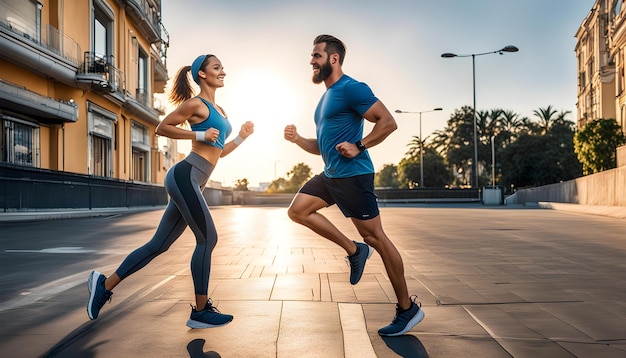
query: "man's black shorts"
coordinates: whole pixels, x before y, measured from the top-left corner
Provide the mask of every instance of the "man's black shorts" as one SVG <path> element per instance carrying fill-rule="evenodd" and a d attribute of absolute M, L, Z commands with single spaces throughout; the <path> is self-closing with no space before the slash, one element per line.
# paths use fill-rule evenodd
<path fill-rule="evenodd" d="M 336 203 L 339 208 L 346 217 L 351 217 L 362 220 L 366 220 L 374 218 L 379 215 L 379 209 L 377 203 L 377 198 L 374 192 L 374 173 L 345 178 L 328 178 L 322 173 L 315 176 L 302 186 L 298 192 L 315 196 L 324 200 L 330 206 Z"/>

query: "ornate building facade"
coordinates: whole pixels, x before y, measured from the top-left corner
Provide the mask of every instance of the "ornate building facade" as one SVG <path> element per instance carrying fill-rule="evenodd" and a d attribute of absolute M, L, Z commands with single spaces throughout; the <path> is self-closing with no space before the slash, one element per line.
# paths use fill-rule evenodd
<path fill-rule="evenodd" d="M 167 167 L 163 162 L 165 155 L 159 151 L 155 129 L 165 111 L 153 95 L 164 91 L 168 76 L 166 65 L 169 36 L 161 21 L 161 0 L 0 0 L 0 163 L 147 183 L 161 183 Z"/>
<path fill-rule="evenodd" d="M 597 0 L 575 35 L 577 42 L 575 49 L 577 60 L 578 76 L 577 97 L 577 122 L 579 129 L 588 122 L 599 118 L 614 119 L 621 125 L 623 131 L 626 132 L 626 9 L 623 5 L 621 0 Z"/>

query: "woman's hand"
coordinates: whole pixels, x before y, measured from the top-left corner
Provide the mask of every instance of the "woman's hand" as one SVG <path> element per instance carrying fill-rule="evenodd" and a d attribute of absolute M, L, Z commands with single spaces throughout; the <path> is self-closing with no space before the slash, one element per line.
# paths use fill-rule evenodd
<path fill-rule="evenodd" d="M 246 138 L 251 135 L 254 131 L 254 126 L 253 122 L 249 121 L 247 121 L 242 125 L 240 130 L 239 132 L 239 136 L 245 139 Z"/>
<path fill-rule="evenodd" d="M 205 131 L 205 141 L 208 142 L 216 142 L 219 136 L 219 130 L 215 128 L 209 128 L 209 129 Z"/>

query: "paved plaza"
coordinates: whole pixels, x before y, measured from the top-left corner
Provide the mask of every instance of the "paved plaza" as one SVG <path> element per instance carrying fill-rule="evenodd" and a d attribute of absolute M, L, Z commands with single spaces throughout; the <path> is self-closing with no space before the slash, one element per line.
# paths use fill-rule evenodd
<path fill-rule="evenodd" d="M 87 298 L 86 278 L 92 268 L 109 275 L 131 249 L 149 239 L 161 215 L 161 210 L 108 216 L 45 221 L 0 223 L 0 268 L 0 356 L 9 357 L 401 357 L 626 357 L 626 219 L 536 208 L 468 204 L 462 205 L 420 205 L 409 207 L 380 207 L 385 230 L 402 254 L 410 294 L 417 294 L 427 317 L 405 336 L 382 338 L 375 332 L 393 319 L 395 298 L 380 257 L 375 253 L 368 262 L 361 282 L 353 287 L 348 281 L 349 270 L 342 250 L 303 227 L 289 221 L 285 207 L 254 207 L 224 206 L 211 208 L 220 236 L 213 257 L 209 295 L 221 311 L 236 316 L 231 324 L 217 329 L 191 330 L 185 326 L 193 299 L 189 262 L 195 239 L 189 230 L 165 253 L 116 288 L 111 302 L 105 305 L 98 320 L 89 321 L 84 308 Z M 334 206 L 321 211 L 349 236 L 358 239 L 356 231 Z"/>

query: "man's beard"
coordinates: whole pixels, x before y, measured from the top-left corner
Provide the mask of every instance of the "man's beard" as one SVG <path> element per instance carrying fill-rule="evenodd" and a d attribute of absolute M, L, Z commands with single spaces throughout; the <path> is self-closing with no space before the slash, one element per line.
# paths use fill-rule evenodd
<path fill-rule="evenodd" d="M 332 67 L 329 60 L 326 60 L 328 61 L 319 68 L 319 72 L 317 74 L 313 73 L 312 81 L 316 84 L 318 84 L 324 81 L 328 78 L 329 78 L 332 73 Z"/>

